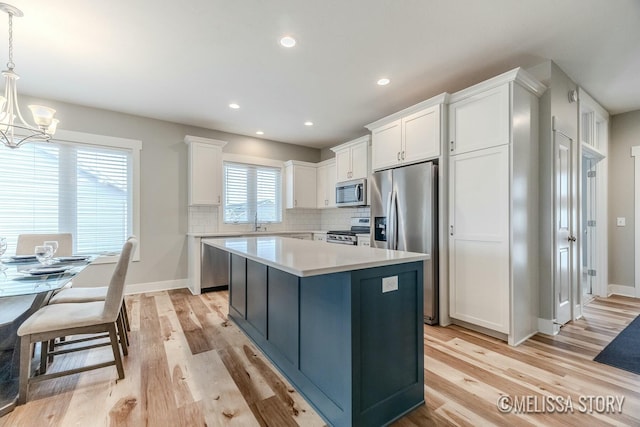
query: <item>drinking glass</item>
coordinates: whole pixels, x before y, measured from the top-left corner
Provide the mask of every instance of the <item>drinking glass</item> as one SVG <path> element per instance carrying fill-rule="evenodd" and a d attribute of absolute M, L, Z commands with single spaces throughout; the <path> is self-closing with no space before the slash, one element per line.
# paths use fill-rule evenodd
<path fill-rule="evenodd" d="M 53 255 L 53 251 L 51 246 L 45 245 L 40 245 L 35 247 L 34 253 L 37 259 L 41 264 L 45 265 L 49 265 L 49 261 Z"/>
<path fill-rule="evenodd" d="M 3 263 L 1 257 L 3 256 L 6 251 L 7 247 L 7 242 L 6 237 L 0 237 L 0 269 L 4 268 Z"/>
<path fill-rule="evenodd" d="M 44 245 L 47 246 L 51 246 L 52 248 L 52 256 L 54 256 L 57 251 L 59 246 L 58 241 L 44 241 Z"/>

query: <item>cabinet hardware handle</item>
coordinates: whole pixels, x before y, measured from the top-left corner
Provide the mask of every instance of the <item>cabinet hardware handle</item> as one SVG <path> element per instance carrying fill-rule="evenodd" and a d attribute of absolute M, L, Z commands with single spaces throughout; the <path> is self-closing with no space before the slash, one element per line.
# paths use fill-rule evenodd
<path fill-rule="evenodd" d="M 568 241 L 573 242 L 574 242 L 578 239 L 574 236 L 569 236 L 568 239 Z"/>
<path fill-rule="evenodd" d="M 454 150 L 454 142 L 452 139 L 450 142 L 450 151 L 453 152 Z"/>
<path fill-rule="evenodd" d="M 454 234 L 454 226 L 452 225 L 450 225 L 450 236 L 453 236 Z"/>
<path fill-rule="evenodd" d="M 402 154 L 401 157 L 403 161 L 405 158 L 405 151 L 402 151 Z"/>
<path fill-rule="evenodd" d="M 221 196 L 217 196 L 218 204 L 221 203 Z"/>
<path fill-rule="evenodd" d="M 397 152 L 397 160 L 400 161 L 401 160 L 400 157 L 401 153 L 399 152 L 401 151 Z"/>

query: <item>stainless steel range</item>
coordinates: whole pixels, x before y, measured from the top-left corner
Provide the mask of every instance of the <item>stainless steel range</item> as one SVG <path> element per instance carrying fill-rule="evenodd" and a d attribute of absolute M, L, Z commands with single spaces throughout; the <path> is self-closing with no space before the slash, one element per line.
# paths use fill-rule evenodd
<path fill-rule="evenodd" d="M 357 245 L 357 234 L 366 234 L 370 233 L 370 218 L 351 218 L 351 228 L 348 230 L 344 230 L 328 231 L 326 237 L 326 242 L 333 243 L 351 245 Z"/>

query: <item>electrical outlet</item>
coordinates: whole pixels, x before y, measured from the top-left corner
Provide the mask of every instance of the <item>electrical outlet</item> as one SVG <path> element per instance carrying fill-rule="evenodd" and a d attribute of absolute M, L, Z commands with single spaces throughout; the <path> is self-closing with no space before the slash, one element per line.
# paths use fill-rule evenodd
<path fill-rule="evenodd" d="M 626 218 L 624 217 L 617 217 L 617 226 L 622 227 L 626 226 Z"/>
<path fill-rule="evenodd" d="M 391 277 L 386 277 L 382 279 L 382 293 L 384 293 L 398 290 L 398 276 L 389 276 Z"/>

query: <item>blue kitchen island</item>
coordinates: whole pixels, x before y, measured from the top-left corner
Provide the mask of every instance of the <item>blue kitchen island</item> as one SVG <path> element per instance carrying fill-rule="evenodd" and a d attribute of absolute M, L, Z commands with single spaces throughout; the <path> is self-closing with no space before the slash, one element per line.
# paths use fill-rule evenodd
<path fill-rule="evenodd" d="M 375 426 L 386 425 L 424 403 L 423 342 L 423 262 L 430 255 L 363 247 L 338 245 L 280 237 L 264 237 L 203 239 L 202 243 L 230 252 L 230 298 L 229 317 L 244 331 L 331 426 Z"/>

